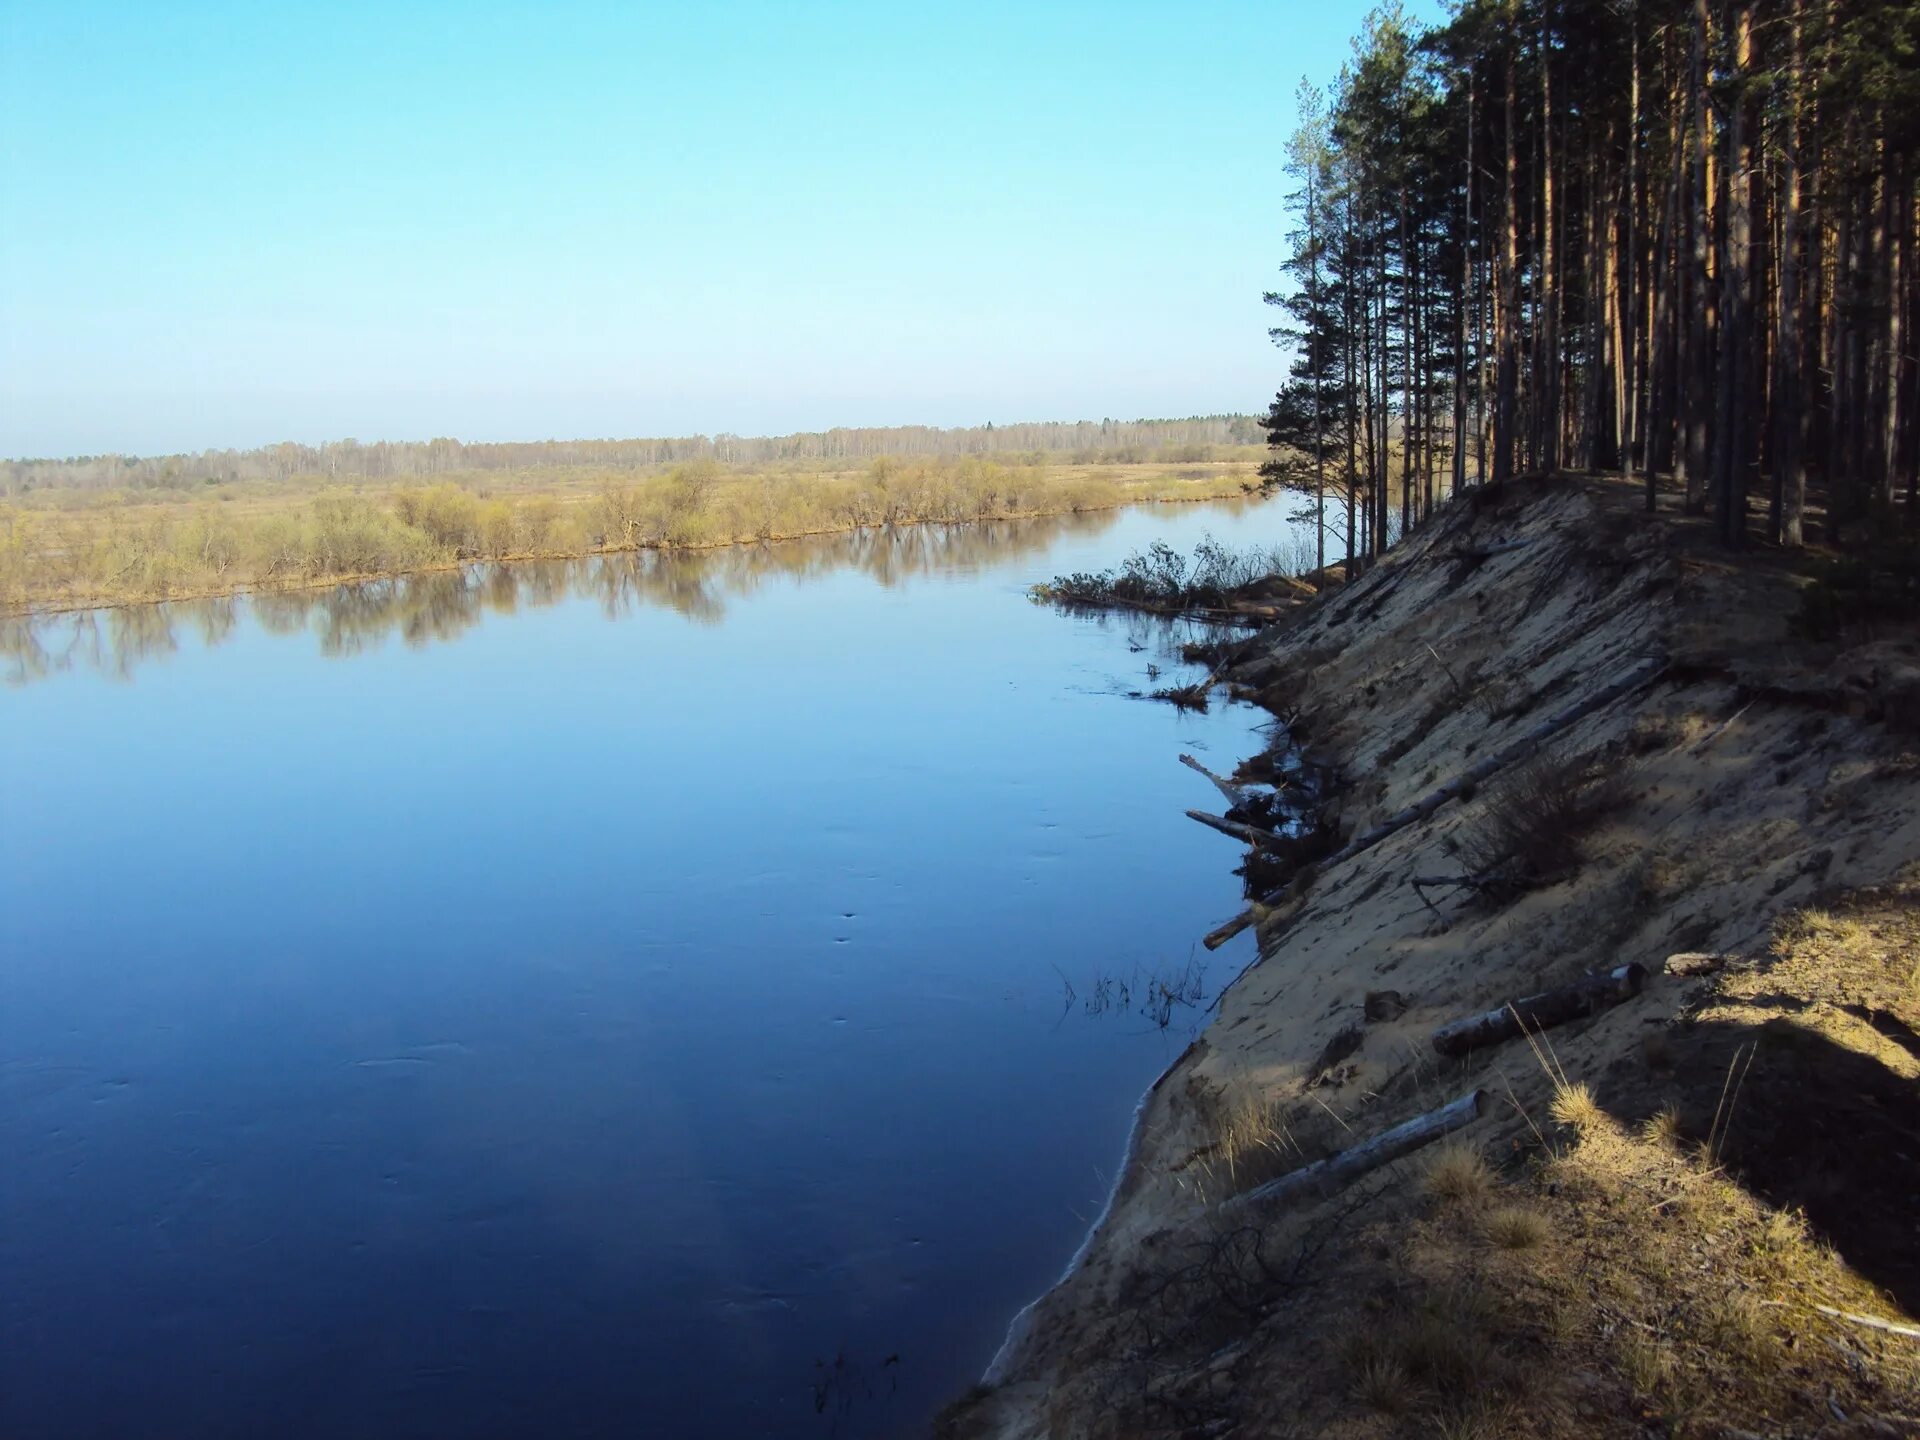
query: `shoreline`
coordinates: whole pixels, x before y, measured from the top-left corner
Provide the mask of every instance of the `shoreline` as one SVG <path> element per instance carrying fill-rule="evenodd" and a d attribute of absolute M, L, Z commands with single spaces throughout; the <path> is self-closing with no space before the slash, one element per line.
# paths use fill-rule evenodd
<path fill-rule="evenodd" d="M 265 594 L 283 594 L 467 570 L 482 565 L 525 565 L 647 553 L 689 555 L 789 544 L 813 539 L 899 530 L 1025 522 L 1071 515 L 1109 513 L 1138 507 L 1191 505 L 1240 500 L 1257 502 L 1266 497 L 1242 485 L 1238 489 L 1205 494 L 1124 498 L 1108 503 L 1059 507 L 959 520 L 919 519 L 819 527 L 757 538 L 681 544 L 663 542 L 537 553 L 532 552 L 444 560 L 397 569 L 190 588 L 134 598 L 83 598 L 0 607 L 0 622 L 87 612 L 142 608 L 173 603 Z"/>
<path fill-rule="evenodd" d="M 1440 1252 L 1534 1327 L 1524 1346 L 1558 1355 L 1520 1404 L 1540 1435 L 1593 1434 L 1544 1421 L 1585 1407 L 1639 1413 L 1606 1317 L 1558 1295 L 1545 1310 L 1526 1277 L 1494 1265 L 1477 1215 L 1527 1213 L 1528 1268 L 1553 1268 L 1586 1222 L 1566 1198 L 1608 1188 L 1634 1196 L 1628 1212 L 1659 1217 L 1672 1187 L 1707 1187 L 1740 1254 L 1791 1253 L 1797 1294 L 1897 1320 L 1917 1298 L 1890 1237 L 1854 1233 L 1757 1140 L 1697 1179 L 1651 1139 L 1653 1119 L 1721 1148 L 1715 1105 L 1731 1055 L 1748 1055 L 1777 1015 L 1739 999 L 1791 937 L 1832 923 L 1825 909 L 1920 881 L 1920 771 L 1900 759 L 1920 690 L 1920 639 L 1828 653 L 1791 635 L 1797 583 L 1774 567 L 1726 568 L 1685 517 L 1638 518 L 1638 495 L 1604 480 L 1560 476 L 1447 507 L 1364 576 L 1295 610 L 1253 639 L 1224 676 L 1234 697 L 1308 717 L 1291 741 L 1338 760 L 1346 778 L 1319 802 L 1344 835 L 1364 836 L 1558 714 L 1595 700 L 1551 740 L 1551 754 L 1636 778 L 1584 841 L 1577 873 L 1503 900 L 1413 897 L 1406 877 L 1446 869 L 1440 854 L 1471 839 L 1502 785 L 1473 786 L 1350 858 L 1303 864 L 1250 905 L 1258 953 L 1221 991 L 1209 1024 L 1142 1096 L 1110 1198 L 1057 1283 L 1017 1313 L 982 1382 L 935 1422 L 941 1440 L 1009 1440 L 1160 1433 L 1412 1433 L 1377 1429 L 1347 1357 L 1403 1333 L 1391 1296 L 1422 1292 L 1424 1257 Z M 1439 1148 L 1481 1167 L 1475 1191 L 1508 1199 L 1449 1222 L 1422 1160 L 1399 1162 L 1353 1192 L 1227 1221 L 1221 1203 L 1474 1088 L 1494 1098 L 1466 1139 Z M 1543 1039 L 1558 1079 L 1513 1044 L 1455 1062 L 1431 1055 L 1435 1025 L 1626 962 L 1652 975 L 1643 992 Z M 1765 1414 L 1773 1381 L 1697 1355 L 1660 1363 L 1706 1371 L 1686 1402 L 1739 1427 Z M 1450 1415 L 1511 1402 L 1389 1356 L 1378 1363 Z M 1780 1082 L 1757 1066 L 1739 1128 L 1760 1136 L 1816 1085 Z M 1824 1062 L 1828 1087 L 1870 1045 L 1888 1077 L 1920 1076 L 1920 1059 L 1861 1031 Z M 1775 1320 L 1782 1343 L 1825 1342 L 1818 1308 Z M 1642 687 L 1605 698 L 1610 682 L 1646 664 L 1650 647 L 1668 666 Z M 1906 1185 L 1865 1165 L 1848 1176 L 1872 1214 L 1874 1188 Z M 1664 1254 L 1668 1237 L 1648 1234 L 1616 1261 L 1622 1271 Z M 1860 951 L 1846 984 L 1876 986 L 1885 952 Z M 1725 1291 L 1681 1288 L 1671 1303 L 1711 1311 Z M 1831 965 L 1796 981 L 1816 1014 Z M 1724 1262 L 1741 1287 L 1765 1283 L 1739 1255 Z M 1801 787 L 1774 779 L 1779 764 L 1813 770 Z M 1590 1376 L 1597 1398 L 1563 1393 L 1567 1377 Z M 1736 1023 L 1703 1024 L 1716 1007 L 1746 1006 Z M 1251 1236 L 1252 1261 L 1223 1250 L 1233 1235 Z M 1841 805 L 1828 794 L 1844 775 L 1857 797 Z M 1811 1241 L 1761 1239 L 1810 1224 Z M 1242 1132 L 1251 1113 L 1267 1128 L 1250 1143 Z M 1689 987 L 1700 965 L 1725 978 Z M 1273 1273 L 1267 1257 L 1306 1256 Z"/>

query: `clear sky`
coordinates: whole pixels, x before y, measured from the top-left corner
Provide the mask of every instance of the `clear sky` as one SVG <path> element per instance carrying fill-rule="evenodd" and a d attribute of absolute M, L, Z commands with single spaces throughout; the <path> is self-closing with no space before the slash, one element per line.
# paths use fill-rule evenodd
<path fill-rule="evenodd" d="M 1364 19 L 1364 0 L 1138 4 L 689 3 L 237 3 L 0 1 L 0 456 L 157 451 L 339 438 L 533 439 L 1193 413 L 1261 408 L 1281 377 L 1260 292 L 1274 283 L 1285 222 L 1276 159 L 1300 76 L 1332 77 Z"/>

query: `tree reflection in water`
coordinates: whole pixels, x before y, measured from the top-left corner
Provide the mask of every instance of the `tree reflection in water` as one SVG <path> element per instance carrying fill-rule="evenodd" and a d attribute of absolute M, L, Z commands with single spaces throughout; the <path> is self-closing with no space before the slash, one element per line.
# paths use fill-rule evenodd
<path fill-rule="evenodd" d="M 323 655 L 344 658 L 374 649 L 396 634 L 411 647 L 456 639 L 488 614 L 551 606 L 572 596 L 593 596 L 610 619 L 647 607 L 665 608 L 703 625 L 720 623 L 731 600 L 751 594 L 769 579 L 804 583 L 843 571 L 858 571 L 886 587 L 937 571 L 965 573 L 1039 553 L 1066 536 L 1096 536 L 1116 525 L 1122 511 L 1106 510 L 999 522 L 876 528 L 767 544 L 698 551 L 642 551 L 543 561 L 479 562 L 456 569 L 389 577 L 310 590 L 275 591 L 59 614 L 0 617 L 0 675 L 16 686 L 79 667 L 125 680 L 144 664 L 176 652 L 182 626 L 211 648 L 235 634 L 243 608 L 271 635 L 315 632 Z M 1247 502 L 1216 502 L 1232 510 Z"/>

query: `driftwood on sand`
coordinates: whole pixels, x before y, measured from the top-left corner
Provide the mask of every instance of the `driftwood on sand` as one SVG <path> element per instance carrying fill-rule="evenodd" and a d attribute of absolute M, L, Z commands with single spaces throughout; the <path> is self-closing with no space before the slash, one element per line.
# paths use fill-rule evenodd
<path fill-rule="evenodd" d="M 1431 1038 L 1434 1049 L 1444 1056 L 1457 1057 L 1476 1049 L 1504 1042 L 1528 1031 L 1549 1028 L 1592 1013 L 1639 995 L 1647 977 L 1644 967 L 1632 964 L 1588 976 L 1563 987 L 1508 1002 L 1496 1008 L 1451 1022 L 1435 1031 Z"/>
<path fill-rule="evenodd" d="M 1229 1212 L 1303 1195 L 1317 1198 L 1334 1193 L 1367 1174 L 1469 1124 L 1480 1115 L 1486 1093 L 1475 1090 L 1438 1109 L 1422 1114 L 1359 1144 L 1226 1200 L 1222 1210 Z"/>
<path fill-rule="evenodd" d="M 1663 657 L 1641 661 L 1610 684 L 1559 711 L 1498 752 L 1476 764 L 1404 810 L 1374 826 L 1327 859 L 1303 871 L 1290 885 L 1261 898 L 1260 905 L 1272 906 L 1286 898 L 1291 888 L 1301 885 L 1303 878 L 1319 874 L 1377 845 L 1399 831 L 1429 817 L 1448 801 L 1472 792 L 1497 773 L 1530 757 L 1545 741 L 1604 706 L 1654 680 L 1667 666 Z M 1205 937 L 1203 942 L 1211 951 L 1254 923 L 1256 910 L 1252 906 Z"/>

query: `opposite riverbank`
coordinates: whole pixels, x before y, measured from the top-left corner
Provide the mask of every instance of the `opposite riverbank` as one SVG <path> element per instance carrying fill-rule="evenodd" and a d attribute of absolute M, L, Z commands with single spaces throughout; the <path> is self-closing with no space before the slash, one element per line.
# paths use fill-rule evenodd
<path fill-rule="evenodd" d="M 480 560 L 556 559 L 644 550 L 702 550 L 891 526 L 1000 520 L 1239 496 L 1257 485 L 1257 453 L 1223 445 L 1197 448 L 1180 461 L 1054 457 L 881 457 L 854 469 L 796 465 L 735 468 L 704 460 L 639 473 L 553 468 L 515 477 L 482 471 L 423 483 L 338 485 L 310 475 L 281 482 L 209 483 L 197 494 L 172 490 L 40 490 L 0 504 L 0 616 L 327 585 L 450 568 Z"/>
<path fill-rule="evenodd" d="M 1607 481 L 1561 477 L 1463 496 L 1351 586 L 1306 602 L 1237 653 L 1226 679 L 1292 723 L 1292 734 L 1336 779 L 1319 817 L 1325 844 L 1254 866 L 1260 958 L 1221 998 L 1217 1018 L 1147 1096 L 1113 1201 L 1067 1277 L 1020 1318 L 985 1383 L 942 1418 L 943 1437 L 1908 1434 L 1920 1420 L 1920 1254 L 1910 1212 L 1920 1168 L 1920 638 L 1808 567 L 1772 551 L 1731 560 L 1696 519 L 1639 514 L 1639 494 Z M 1357 1179 L 1263 1201 L 1247 1192 L 1471 1095 L 1480 1115 L 1452 1139 Z M 1623 1004 L 1590 1003 L 1553 1029 L 1529 996 L 1633 966 Z M 1441 1054 L 1437 1029 L 1515 1003 L 1531 1025 Z"/>

